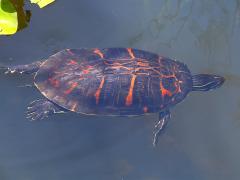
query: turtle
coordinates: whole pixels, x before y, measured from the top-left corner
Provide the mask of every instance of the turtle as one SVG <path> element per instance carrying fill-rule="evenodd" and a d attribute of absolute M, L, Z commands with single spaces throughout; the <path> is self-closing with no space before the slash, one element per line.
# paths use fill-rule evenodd
<path fill-rule="evenodd" d="M 192 75 L 186 64 L 179 61 L 154 53 L 143 50 L 132 48 L 76 48 L 74 49 L 65 49 L 60 51 L 46 59 L 34 62 L 30 64 L 22 65 L 8 66 L 5 73 L 16 73 L 33 75 L 34 84 L 39 91 L 44 97 L 34 101 L 28 106 L 27 117 L 33 120 L 43 119 L 53 114 L 60 113 L 72 112 L 89 115 L 118 116 L 133 116 L 144 115 L 152 113 L 158 113 L 159 117 L 155 125 L 153 133 L 153 147 L 157 144 L 158 138 L 170 119 L 170 108 L 183 101 L 190 91 L 208 91 L 220 87 L 225 81 L 224 77 L 218 75 L 208 74 L 200 74 Z"/>

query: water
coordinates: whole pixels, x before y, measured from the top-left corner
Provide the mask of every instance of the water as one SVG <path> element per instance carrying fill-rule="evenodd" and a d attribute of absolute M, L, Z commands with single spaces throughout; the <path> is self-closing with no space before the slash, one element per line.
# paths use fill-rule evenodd
<path fill-rule="evenodd" d="M 185 101 L 172 109 L 172 120 L 167 130 L 161 137 L 157 147 L 152 148 L 152 129 L 157 115 L 129 118 L 105 118 L 89 116 L 82 116 L 72 113 L 52 117 L 47 120 L 35 122 L 30 122 L 25 119 L 25 113 L 28 103 L 41 96 L 35 88 L 22 88 L 17 86 L 31 83 L 31 77 L 14 75 L 6 76 L 1 73 L 0 80 L 1 84 L 0 93 L 1 106 L 0 113 L 0 180 L 36 180 L 48 179 L 54 180 L 77 179 L 92 180 L 96 179 L 133 180 L 170 180 L 181 179 L 188 180 L 239 179 L 240 155 L 240 97 L 239 93 L 240 81 L 239 62 L 240 30 L 240 0 L 203 0 L 199 1 L 187 0 L 130 0 L 112 1 L 108 0 L 96 1 L 58 1 L 45 9 L 29 6 L 33 14 L 30 26 L 13 36 L 1 37 L 0 63 L 9 64 L 23 64 L 46 58 L 50 55 L 64 48 L 85 47 L 133 47 L 147 50 L 165 55 L 180 60 L 188 65 L 192 72 L 197 73 L 203 72 L 220 74 L 226 77 L 226 83 L 219 89 L 207 93 L 195 92 L 190 94 Z"/>

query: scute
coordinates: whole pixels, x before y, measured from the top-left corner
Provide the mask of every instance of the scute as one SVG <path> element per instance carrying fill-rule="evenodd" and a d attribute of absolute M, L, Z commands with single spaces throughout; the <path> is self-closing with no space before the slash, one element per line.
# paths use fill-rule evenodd
<path fill-rule="evenodd" d="M 146 113 L 158 112 L 163 109 L 178 103 L 183 99 L 191 89 L 192 85 L 191 74 L 187 67 L 182 63 L 141 50 L 126 48 L 114 48 L 96 49 L 67 49 L 59 52 L 49 57 L 42 65 L 40 69 L 35 76 L 35 84 L 42 94 L 51 101 L 66 109 L 76 112 L 87 114 L 120 115 L 138 115 Z"/>

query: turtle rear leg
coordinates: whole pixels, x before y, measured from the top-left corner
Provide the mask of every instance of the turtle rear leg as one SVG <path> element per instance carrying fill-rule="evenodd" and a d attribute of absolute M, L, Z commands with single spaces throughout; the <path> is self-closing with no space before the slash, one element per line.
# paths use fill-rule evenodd
<path fill-rule="evenodd" d="M 23 65 L 19 65 L 6 67 L 7 71 L 6 70 L 5 74 L 12 73 L 28 74 L 32 74 L 38 71 L 39 68 L 42 63 L 42 61 L 36 61 L 36 62 L 29 64 Z"/>
<path fill-rule="evenodd" d="M 155 124 L 155 128 L 153 132 L 154 137 L 153 140 L 153 146 L 156 146 L 160 133 L 162 133 L 167 124 L 171 117 L 170 111 L 168 110 L 160 112 L 159 113 L 159 121 Z"/>
<path fill-rule="evenodd" d="M 57 105 L 46 99 L 39 99 L 34 101 L 28 106 L 27 117 L 28 118 L 30 118 L 32 120 L 40 120 L 46 118 L 51 115 L 55 114 L 56 113 L 64 113 L 69 111 Z"/>

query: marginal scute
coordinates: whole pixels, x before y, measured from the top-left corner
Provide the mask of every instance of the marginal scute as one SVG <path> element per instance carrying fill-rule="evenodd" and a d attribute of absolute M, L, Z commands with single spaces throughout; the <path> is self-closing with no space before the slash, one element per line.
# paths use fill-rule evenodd
<path fill-rule="evenodd" d="M 73 101 L 75 102 L 71 102 L 71 109 L 70 110 L 74 112 L 76 112 L 77 111 L 78 103 L 77 101 Z"/>
<path fill-rule="evenodd" d="M 145 106 L 143 108 L 144 113 L 147 113 L 148 112 L 148 108 L 149 107 Z"/>
<path fill-rule="evenodd" d="M 129 55 L 131 58 L 132 59 L 136 58 L 135 57 L 134 53 L 133 52 L 132 48 L 127 48 L 127 50 L 129 54 Z"/>
<path fill-rule="evenodd" d="M 104 56 L 102 52 L 101 53 L 101 49 L 100 51 L 97 47 L 96 50 L 95 48 L 93 52 L 102 58 L 104 58 Z"/>

